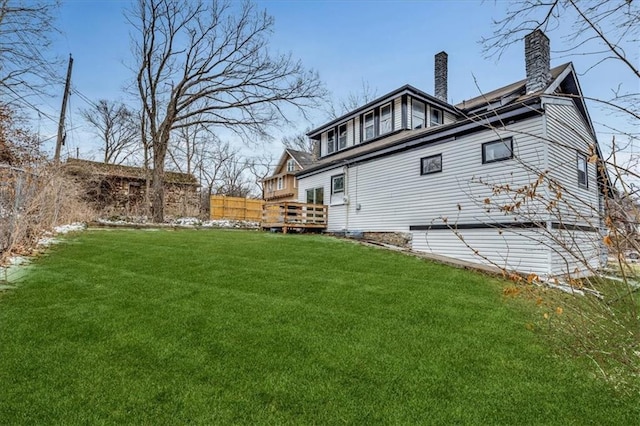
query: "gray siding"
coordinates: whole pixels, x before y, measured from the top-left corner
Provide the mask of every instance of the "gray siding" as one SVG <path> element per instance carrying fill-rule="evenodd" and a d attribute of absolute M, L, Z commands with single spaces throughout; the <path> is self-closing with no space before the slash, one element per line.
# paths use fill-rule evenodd
<path fill-rule="evenodd" d="M 401 97 L 397 97 L 399 98 L 394 99 L 394 104 L 393 108 L 394 114 L 394 124 L 393 126 L 394 130 L 398 130 L 402 128 L 402 101 Z"/>

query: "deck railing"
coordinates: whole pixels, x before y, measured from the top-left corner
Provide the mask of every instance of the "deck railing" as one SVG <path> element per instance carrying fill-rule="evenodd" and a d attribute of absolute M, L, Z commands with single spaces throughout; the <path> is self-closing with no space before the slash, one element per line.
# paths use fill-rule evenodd
<path fill-rule="evenodd" d="M 286 233 L 288 229 L 292 229 L 296 228 L 303 229 L 307 228 L 324 229 L 327 225 L 327 214 L 328 210 L 326 205 L 316 204 L 310 204 L 294 202 L 281 202 L 279 203 L 265 203 L 263 209 L 262 228 L 281 228 Z"/>

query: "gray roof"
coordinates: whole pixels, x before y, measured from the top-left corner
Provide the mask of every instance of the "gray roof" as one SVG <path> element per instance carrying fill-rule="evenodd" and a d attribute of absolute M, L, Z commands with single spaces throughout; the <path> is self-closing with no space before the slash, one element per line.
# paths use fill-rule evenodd
<path fill-rule="evenodd" d="M 310 165 L 314 163 L 313 154 L 308 152 L 300 151 L 287 148 L 286 150 L 303 169 Z"/>
<path fill-rule="evenodd" d="M 482 107 L 490 104 L 506 97 L 515 96 L 510 102 L 520 102 L 529 97 L 533 97 L 541 94 L 545 88 L 539 91 L 527 95 L 525 92 L 526 88 L 526 79 L 524 79 L 508 85 L 480 95 L 476 97 L 463 101 L 455 106 L 462 111 L 468 111 Z M 555 80 L 566 68 L 570 66 L 570 62 L 565 64 L 555 67 L 550 70 L 551 78 L 551 82 Z"/>

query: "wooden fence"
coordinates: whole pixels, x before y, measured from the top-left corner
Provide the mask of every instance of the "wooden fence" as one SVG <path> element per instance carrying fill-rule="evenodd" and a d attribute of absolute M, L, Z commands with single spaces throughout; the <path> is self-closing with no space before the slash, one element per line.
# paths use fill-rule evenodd
<path fill-rule="evenodd" d="M 262 218 L 262 211 L 264 202 L 262 200 L 223 196 L 213 195 L 210 198 L 210 218 L 213 220 L 225 219 L 230 220 L 243 220 L 247 221 L 260 222 Z"/>

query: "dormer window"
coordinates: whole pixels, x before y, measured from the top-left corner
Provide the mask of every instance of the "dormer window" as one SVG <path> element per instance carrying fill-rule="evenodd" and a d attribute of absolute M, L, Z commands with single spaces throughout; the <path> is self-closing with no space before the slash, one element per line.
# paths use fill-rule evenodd
<path fill-rule="evenodd" d="M 346 123 L 341 125 L 338 128 L 338 149 L 345 149 L 347 145 L 347 125 Z"/>
<path fill-rule="evenodd" d="M 419 129 L 425 127 L 425 104 L 412 98 L 411 107 L 411 129 Z"/>
<path fill-rule="evenodd" d="M 442 111 L 438 109 L 431 108 L 430 123 L 431 127 L 432 126 L 443 124 L 442 117 Z"/>
<path fill-rule="evenodd" d="M 374 138 L 375 136 L 375 130 L 374 113 L 375 112 L 371 111 L 364 115 L 364 140 L 368 140 Z"/>
<path fill-rule="evenodd" d="M 384 105 L 380 108 L 380 129 L 379 134 L 381 135 L 392 131 L 392 112 L 391 103 Z"/>
<path fill-rule="evenodd" d="M 327 132 L 327 152 L 328 154 L 332 153 L 336 151 L 335 137 L 335 133 L 332 129 Z"/>
<path fill-rule="evenodd" d="M 293 159 L 289 159 L 287 162 L 287 172 L 293 172 L 295 169 L 295 163 Z"/>

